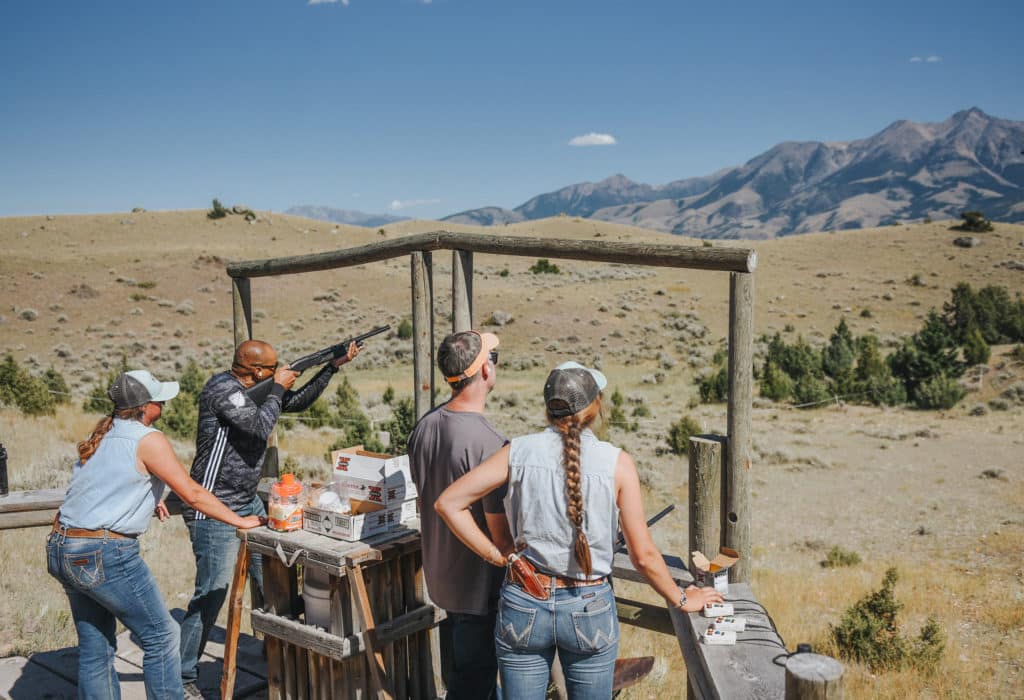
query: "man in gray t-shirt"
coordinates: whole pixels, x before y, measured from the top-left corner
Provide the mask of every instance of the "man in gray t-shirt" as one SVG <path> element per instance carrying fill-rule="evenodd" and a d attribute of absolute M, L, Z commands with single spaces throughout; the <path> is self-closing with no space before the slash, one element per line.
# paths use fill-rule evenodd
<path fill-rule="evenodd" d="M 413 429 L 407 444 L 411 473 L 419 492 L 424 575 L 431 599 L 449 614 L 442 626 L 442 643 L 451 659 L 444 659 L 449 700 L 495 698 L 497 667 L 493 636 L 497 597 L 504 570 L 486 563 L 461 543 L 434 510 L 433 503 L 450 484 L 497 451 L 508 441 L 483 416 L 487 396 L 495 385 L 498 337 L 493 334 L 470 331 L 446 336 L 438 349 L 438 365 L 452 389 L 452 399 L 422 417 Z M 503 551 L 512 548 L 503 508 L 504 486 L 470 508 L 479 526 L 488 532 Z"/>

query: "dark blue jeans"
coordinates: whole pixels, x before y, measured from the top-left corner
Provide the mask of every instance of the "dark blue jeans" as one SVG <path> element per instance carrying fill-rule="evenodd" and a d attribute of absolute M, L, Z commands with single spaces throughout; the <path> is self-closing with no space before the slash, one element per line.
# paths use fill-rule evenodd
<path fill-rule="evenodd" d="M 552 596 L 544 602 L 534 598 L 516 585 L 505 583 L 502 588 L 497 621 L 494 632 L 503 696 L 507 700 L 544 700 L 551 667 L 556 649 L 561 663 L 570 700 L 606 700 L 611 697 L 615 662 L 618 649 L 619 627 L 615 600 L 610 584 L 606 582 L 599 585 L 551 589 Z"/>
<path fill-rule="evenodd" d="M 239 541 L 234 527 L 213 519 L 186 520 L 196 564 L 195 590 L 181 625 L 180 655 L 181 663 L 181 678 L 184 683 L 196 683 L 198 676 L 198 663 L 228 593 L 238 555 Z M 255 595 L 257 607 L 262 607 L 263 594 L 262 579 L 262 557 L 252 553 L 249 568 L 249 580 Z M 263 503 L 258 496 L 249 505 L 236 511 L 241 516 L 266 514 Z"/>
<path fill-rule="evenodd" d="M 448 692 L 446 697 L 450 700 L 491 700 L 497 697 L 497 663 L 494 641 L 495 612 L 485 615 L 477 615 L 449 612 L 446 620 L 441 623 L 441 643 L 450 650 L 450 665 L 446 664 L 446 681 Z"/>
<path fill-rule="evenodd" d="M 169 613 L 155 579 L 140 555 L 138 539 L 74 538 L 55 532 L 47 540 L 47 571 L 61 582 L 68 597 L 79 641 L 78 697 L 93 700 L 120 700 L 120 686 L 114 666 L 116 651 L 116 621 L 120 620 L 139 640 L 144 653 L 143 672 L 146 695 L 149 700 L 179 700 L 184 696 L 180 676 L 179 629 Z"/>

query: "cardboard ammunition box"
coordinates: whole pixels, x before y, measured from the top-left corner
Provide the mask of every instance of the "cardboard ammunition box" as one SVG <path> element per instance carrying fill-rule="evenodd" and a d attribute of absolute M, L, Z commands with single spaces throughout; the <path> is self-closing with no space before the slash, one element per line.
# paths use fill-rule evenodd
<path fill-rule="evenodd" d="M 723 546 L 714 560 L 709 560 L 704 554 L 699 551 L 692 552 L 692 572 L 695 578 L 706 586 L 711 586 L 724 594 L 728 592 L 728 570 L 739 560 L 740 556 L 737 551 Z"/>
<path fill-rule="evenodd" d="M 332 538 L 348 541 L 356 541 L 388 531 L 390 527 L 388 516 L 389 511 L 378 504 L 363 504 L 361 513 L 344 514 L 310 507 L 303 508 L 303 529 Z"/>
<path fill-rule="evenodd" d="M 405 501 L 392 503 L 388 505 L 387 509 L 389 525 L 394 528 L 401 524 L 417 519 L 419 516 L 416 498 L 412 498 Z"/>
<path fill-rule="evenodd" d="M 417 491 L 411 477 L 408 456 L 404 455 L 393 457 L 365 451 L 356 447 L 332 451 L 333 480 L 344 485 L 351 498 L 368 501 L 386 506 L 392 503 L 400 503 L 417 497 Z"/>

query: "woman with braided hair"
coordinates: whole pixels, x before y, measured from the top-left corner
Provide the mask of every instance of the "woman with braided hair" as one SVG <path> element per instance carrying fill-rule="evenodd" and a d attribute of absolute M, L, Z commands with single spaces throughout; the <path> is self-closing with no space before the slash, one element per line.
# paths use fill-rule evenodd
<path fill-rule="evenodd" d="M 67 595 L 79 640 L 78 697 L 93 700 L 121 697 L 115 665 L 117 620 L 121 622 L 139 639 L 143 652 L 143 675 L 147 698 L 178 700 L 184 695 L 180 672 L 179 627 L 168 612 L 156 581 L 141 556 L 139 538 L 146 530 L 154 513 L 164 520 L 168 509 L 156 503 L 165 483 L 190 506 L 237 528 L 251 528 L 266 522 L 258 516 L 240 517 L 202 486 L 192 480 L 175 455 L 168 439 L 152 425 L 161 416 L 163 404 L 178 395 L 178 382 L 160 382 L 147 370 L 134 370 L 120 374 L 107 391 L 115 410 L 98 422 L 89 437 L 78 444 L 79 461 L 74 465 L 71 482 L 47 540 L 47 571 L 61 583 Z"/>
<path fill-rule="evenodd" d="M 553 369 L 545 382 L 544 395 L 549 429 L 517 438 L 445 490 L 434 506 L 453 532 L 471 549 L 493 565 L 512 564 L 501 592 L 495 636 L 503 696 L 512 700 L 544 699 L 556 648 L 562 665 L 570 700 L 607 700 L 611 695 L 619 632 L 616 607 L 610 583 L 617 529 L 620 524 L 635 568 L 671 605 L 689 613 L 723 599 L 718 591 L 690 586 L 683 592 L 672 579 L 645 523 L 639 480 L 634 461 L 626 452 L 596 437 L 590 427 L 601 414 L 601 392 L 608 383 L 602 372 L 569 361 Z M 474 522 L 468 506 L 506 483 L 505 511 L 517 551 L 503 553 Z"/>

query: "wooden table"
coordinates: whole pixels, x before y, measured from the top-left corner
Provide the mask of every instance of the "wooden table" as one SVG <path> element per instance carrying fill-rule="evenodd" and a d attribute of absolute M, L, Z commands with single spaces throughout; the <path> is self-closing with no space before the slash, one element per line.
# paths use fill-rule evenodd
<path fill-rule="evenodd" d="M 446 614 L 430 603 L 423 584 L 419 524 L 415 521 L 399 529 L 358 542 L 347 542 L 304 531 L 276 532 L 264 527 L 237 531 L 250 552 L 263 554 L 264 610 L 252 610 L 252 628 L 266 636 L 269 700 L 284 699 L 409 698 L 431 700 L 439 695 L 436 626 Z M 314 567 L 329 574 L 330 622 L 328 630 L 306 625 L 302 618 L 304 608 L 300 590 L 299 567 Z"/>

